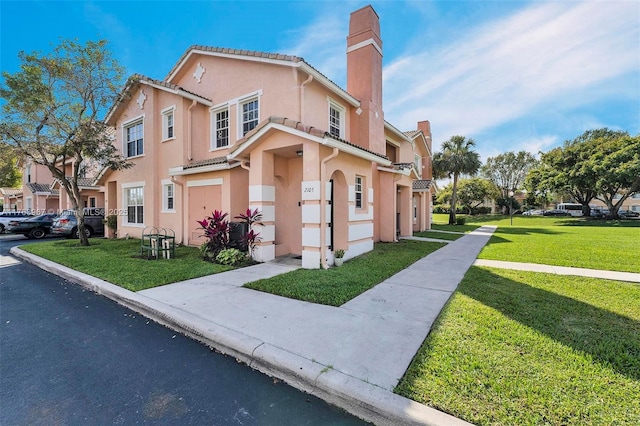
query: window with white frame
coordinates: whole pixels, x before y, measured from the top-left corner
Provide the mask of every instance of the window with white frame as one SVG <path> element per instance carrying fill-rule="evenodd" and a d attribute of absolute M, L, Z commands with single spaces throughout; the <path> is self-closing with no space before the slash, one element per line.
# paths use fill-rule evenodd
<path fill-rule="evenodd" d="M 361 176 L 356 175 L 355 182 L 355 207 L 358 208 L 363 208 L 363 186 L 364 178 Z"/>
<path fill-rule="evenodd" d="M 175 185 L 170 181 L 164 181 L 162 186 L 163 190 L 163 205 L 162 210 L 165 212 L 175 212 Z"/>
<path fill-rule="evenodd" d="M 125 208 L 127 212 L 126 223 L 131 224 L 144 224 L 144 186 L 138 186 L 136 187 L 129 187 L 124 189 L 124 194 Z"/>
<path fill-rule="evenodd" d="M 125 125 L 124 128 L 124 137 L 126 157 L 134 157 L 139 156 L 144 154 L 144 148 L 143 121 L 144 120 L 140 119 L 136 121 Z"/>
<path fill-rule="evenodd" d="M 172 106 L 162 111 L 162 129 L 163 133 L 162 138 L 164 140 L 174 139 L 174 111 L 175 107 Z"/>
<path fill-rule="evenodd" d="M 414 162 L 418 176 L 422 177 L 422 158 L 420 155 L 416 154 L 414 156 Z"/>
<path fill-rule="evenodd" d="M 26 182 L 29 183 L 31 182 L 31 164 L 27 164 L 25 168 Z"/>
<path fill-rule="evenodd" d="M 341 106 L 334 102 L 329 99 L 329 133 L 333 136 L 337 138 L 344 138 L 345 113 L 345 109 Z"/>
<path fill-rule="evenodd" d="M 259 121 L 259 98 L 253 98 L 240 104 L 241 120 L 240 120 L 242 128 L 242 136 L 244 137 L 246 134 L 257 126 Z"/>
<path fill-rule="evenodd" d="M 25 200 L 25 210 L 30 213 L 33 208 L 33 201 L 32 197 L 26 197 Z"/>
<path fill-rule="evenodd" d="M 95 208 L 96 206 L 96 197 L 89 197 L 88 202 L 88 207 Z"/>
<path fill-rule="evenodd" d="M 229 111 L 227 107 L 223 108 L 225 109 L 220 109 L 213 112 L 213 127 L 213 135 L 212 144 L 211 148 L 214 149 L 226 147 L 229 145 Z"/>

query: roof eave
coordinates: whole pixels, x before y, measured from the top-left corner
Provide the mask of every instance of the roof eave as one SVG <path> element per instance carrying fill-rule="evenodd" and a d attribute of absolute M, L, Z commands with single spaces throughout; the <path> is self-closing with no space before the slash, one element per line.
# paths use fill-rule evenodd
<path fill-rule="evenodd" d="M 239 164 L 220 163 L 222 164 L 206 165 L 186 168 L 182 166 L 171 168 L 168 171 L 169 176 L 181 176 L 204 173 L 208 172 L 223 171 L 231 169 L 239 166 Z"/>

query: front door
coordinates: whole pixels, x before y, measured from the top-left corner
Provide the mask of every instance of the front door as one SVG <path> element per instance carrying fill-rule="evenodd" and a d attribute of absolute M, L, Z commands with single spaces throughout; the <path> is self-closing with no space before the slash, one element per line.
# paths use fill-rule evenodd
<path fill-rule="evenodd" d="M 203 231 L 198 222 L 212 215 L 214 210 L 221 210 L 221 185 L 211 185 L 209 186 L 188 187 L 189 204 L 188 217 L 188 245 L 194 246 L 198 246 L 205 242 L 203 235 Z"/>

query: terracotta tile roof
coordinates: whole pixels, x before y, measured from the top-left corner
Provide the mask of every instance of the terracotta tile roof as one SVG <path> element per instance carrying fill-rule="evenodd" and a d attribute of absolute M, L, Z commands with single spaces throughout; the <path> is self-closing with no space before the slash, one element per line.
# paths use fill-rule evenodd
<path fill-rule="evenodd" d="M 32 193 L 41 192 L 49 193 L 53 193 L 53 190 L 51 189 L 49 184 L 33 183 L 27 183 L 26 185 Z"/>
<path fill-rule="evenodd" d="M 139 82 L 145 82 L 166 88 L 173 91 L 182 92 L 191 96 L 196 97 L 208 103 L 212 103 L 212 100 L 200 95 L 185 89 L 180 86 L 166 82 L 167 81 L 158 80 L 139 74 L 133 74 L 128 79 L 124 87 L 120 93 L 117 100 L 116 100 L 107 113 L 105 121 L 110 122 L 112 114 L 114 114 L 118 109 L 122 103 L 128 100 L 126 94 Z"/>
<path fill-rule="evenodd" d="M 329 132 L 312 126 L 305 125 L 301 122 L 289 119 L 285 117 L 272 116 L 259 123 L 256 127 L 246 134 L 244 138 L 240 140 L 237 144 L 232 147 L 231 152 L 235 151 L 243 145 L 254 135 L 267 125 L 271 123 L 283 125 L 309 134 L 321 138 L 327 137 L 344 143 L 364 152 L 375 155 L 381 158 L 388 160 L 387 156 L 369 150 L 343 139 L 332 136 Z"/>
<path fill-rule="evenodd" d="M 22 188 L 0 188 L 0 193 L 4 194 L 2 195 L 11 196 L 22 195 L 23 191 Z"/>
<path fill-rule="evenodd" d="M 212 100 L 191 91 L 189 91 L 180 86 L 162 80 L 158 80 L 139 74 L 134 74 L 130 76 L 127 85 L 136 81 L 144 81 L 167 88 L 171 90 L 184 92 L 189 94 L 200 98 L 209 102 L 212 102 Z"/>
<path fill-rule="evenodd" d="M 414 165 L 414 163 L 393 163 L 393 166 L 397 169 L 401 169 L 412 168 Z"/>
<path fill-rule="evenodd" d="M 413 131 L 408 131 L 402 132 L 404 135 L 412 139 L 423 131 L 419 130 L 411 130 Z"/>
<path fill-rule="evenodd" d="M 223 164 L 228 163 L 227 157 L 216 157 L 208 159 L 196 161 L 190 163 L 182 166 L 183 170 L 212 165 Z"/>
<path fill-rule="evenodd" d="M 432 180 L 414 180 L 412 184 L 413 190 L 429 190 L 432 184 Z"/>

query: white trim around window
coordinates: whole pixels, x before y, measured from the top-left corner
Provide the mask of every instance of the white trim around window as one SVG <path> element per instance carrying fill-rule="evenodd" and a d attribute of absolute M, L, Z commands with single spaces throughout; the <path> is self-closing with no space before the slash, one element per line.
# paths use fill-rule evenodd
<path fill-rule="evenodd" d="M 134 158 L 144 155 L 144 121 L 145 115 L 143 114 L 122 124 L 122 153 L 125 158 Z"/>
<path fill-rule="evenodd" d="M 365 186 L 365 177 L 358 175 L 356 175 L 355 180 L 355 205 L 356 209 L 363 209 L 365 205 L 365 201 L 364 197 L 365 191 L 364 192 Z"/>
<path fill-rule="evenodd" d="M 144 228 L 144 191 L 145 181 L 124 183 L 121 185 L 122 191 L 122 195 L 123 217 L 122 222 L 124 226 L 139 227 Z"/>
<path fill-rule="evenodd" d="M 229 104 L 224 104 L 210 109 L 211 119 L 211 135 L 210 150 L 215 150 L 228 148 L 230 135 Z"/>
<path fill-rule="evenodd" d="M 163 142 L 175 139 L 175 105 L 166 108 L 161 111 L 162 119 L 162 142 Z"/>
<path fill-rule="evenodd" d="M 328 130 L 331 135 L 337 138 L 345 139 L 345 129 L 346 111 L 345 107 L 336 102 L 332 98 L 328 97 Z"/>
<path fill-rule="evenodd" d="M 175 189 L 175 184 L 169 179 L 164 179 L 161 181 L 162 189 L 162 208 L 161 213 L 176 213 L 176 209 L 175 206 L 176 202 Z"/>
<path fill-rule="evenodd" d="M 237 131 L 238 139 L 242 139 L 245 135 L 256 127 L 260 121 L 260 99 L 262 94 L 262 89 L 237 99 Z"/>

